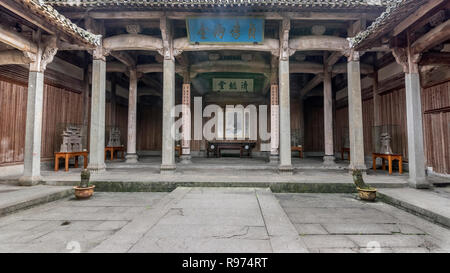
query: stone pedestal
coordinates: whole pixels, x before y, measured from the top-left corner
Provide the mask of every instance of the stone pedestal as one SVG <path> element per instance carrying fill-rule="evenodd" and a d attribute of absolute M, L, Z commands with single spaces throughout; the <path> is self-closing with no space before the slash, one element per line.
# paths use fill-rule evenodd
<path fill-rule="evenodd" d="M 90 140 L 89 157 L 89 162 L 88 169 L 95 172 L 104 171 L 106 167 L 104 160 L 105 134 L 105 95 L 106 81 L 106 61 L 103 59 L 94 59 L 92 71 L 92 83 L 91 106 Z"/>
<path fill-rule="evenodd" d="M 24 157 L 24 171 L 23 175 L 19 180 L 19 184 L 29 186 L 34 185 L 41 181 L 40 170 L 40 166 L 41 162 L 40 158 L 41 152 L 41 139 L 42 121 L 43 99 L 44 77 L 43 72 L 30 71 L 29 73 L 28 86 L 26 122 Z"/>

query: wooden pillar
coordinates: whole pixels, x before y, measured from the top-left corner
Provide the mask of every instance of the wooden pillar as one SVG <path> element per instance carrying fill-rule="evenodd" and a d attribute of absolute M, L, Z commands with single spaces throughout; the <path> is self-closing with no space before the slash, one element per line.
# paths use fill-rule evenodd
<path fill-rule="evenodd" d="M 335 165 L 334 149 L 333 130 L 333 110 L 332 87 L 332 76 L 330 71 L 330 67 L 324 65 L 324 80 L 323 84 L 324 88 L 323 90 L 324 110 L 324 140 L 325 154 L 323 160 L 324 165 L 329 166 Z M 326 59 L 324 57 L 324 62 Z"/>
<path fill-rule="evenodd" d="M 291 160 L 291 146 L 290 101 L 290 84 L 289 61 L 290 52 L 288 44 L 290 25 L 290 21 L 287 17 L 282 20 L 280 31 L 280 51 L 278 71 L 279 89 L 279 119 L 280 133 L 279 131 L 280 142 L 279 151 L 280 157 L 279 172 L 292 173 L 293 171 Z"/>
<path fill-rule="evenodd" d="M 176 170 L 175 159 L 175 143 L 174 120 L 173 111 L 175 106 L 175 61 L 173 51 L 172 23 L 165 17 L 160 19 L 160 25 L 163 43 L 163 48 L 162 53 L 164 58 L 163 65 L 163 101 L 162 148 L 162 161 L 160 169 L 161 173 L 172 173 Z"/>
<path fill-rule="evenodd" d="M 105 112 L 106 80 L 106 57 L 103 47 L 99 47 L 94 50 L 94 57 L 92 69 L 91 115 L 90 129 L 89 162 L 88 169 L 96 172 L 105 170 L 104 154 L 105 142 Z"/>
<path fill-rule="evenodd" d="M 34 54 L 34 62 L 30 63 L 30 66 L 28 82 L 27 105 L 24 156 L 24 173 L 19 179 L 19 185 L 30 186 L 37 184 L 41 179 L 40 171 L 41 159 L 41 143 L 42 125 L 43 103 L 44 79 L 44 72 L 48 63 L 52 61 L 57 52 L 56 41 L 56 37 L 52 37 L 46 44 L 40 43 L 41 39 L 40 31 L 33 35 L 36 42 L 40 44 L 37 54 Z"/>
<path fill-rule="evenodd" d="M 362 112 L 361 80 L 359 56 L 359 52 L 352 52 L 347 56 L 348 60 L 347 70 L 348 76 L 348 98 L 349 120 L 349 128 L 350 150 L 351 159 L 349 169 L 366 170 L 367 168 L 365 164 L 364 151 L 363 123 Z"/>
<path fill-rule="evenodd" d="M 136 152 L 136 136 L 137 114 L 137 72 L 136 68 L 130 68 L 129 71 L 129 91 L 128 104 L 129 102 L 128 109 L 128 119 L 127 142 L 127 148 L 126 163 L 138 163 L 138 156 Z"/>
<path fill-rule="evenodd" d="M 393 48 L 393 54 L 397 62 L 402 66 L 405 73 L 405 88 L 407 123 L 408 145 L 408 157 L 409 183 L 411 187 L 418 188 L 429 188 L 430 186 L 426 179 L 425 166 L 425 157 L 424 153 L 422 116 L 421 101 L 421 88 L 419 70 L 419 62 L 422 54 L 412 54 L 409 44 L 410 43 L 408 34 L 408 48 Z"/>

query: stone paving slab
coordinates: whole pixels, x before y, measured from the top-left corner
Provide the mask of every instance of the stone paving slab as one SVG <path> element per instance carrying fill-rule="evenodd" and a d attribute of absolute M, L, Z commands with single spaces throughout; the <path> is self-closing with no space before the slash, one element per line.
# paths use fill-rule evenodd
<path fill-rule="evenodd" d="M 450 252 L 450 230 L 382 202 L 368 203 L 357 200 L 354 194 L 273 194 L 270 189 L 254 188 L 180 188 L 170 193 L 112 193 L 98 192 L 89 200 L 79 201 L 70 197 L 17 212 L 0 218 L 0 252 L 264 252 L 312 252 L 316 253 L 333 252 L 406 252 L 421 253 Z"/>
<path fill-rule="evenodd" d="M 66 198 L 17 212 L 0 218 L 0 252 L 86 252 L 95 247 L 120 230 L 143 210 L 150 209 L 160 201 L 168 193 L 126 193 L 114 194 L 97 192 L 90 200 L 77 200 L 72 197 Z"/>
<path fill-rule="evenodd" d="M 316 253 L 329 252 L 359 252 L 363 253 L 380 252 L 411 252 L 416 253 L 427 252 L 450 252 L 450 230 L 382 202 L 364 202 L 357 199 L 355 194 L 294 194 L 284 193 L 275 195 L 307 246 L 308 251 Z"/>
<path fill-rule="evenodd" d="M 307 248 L 302 246 L 301 240 L 285 213 L 269 189 L 239 188 L 192 188 L 184 196 L 173 205 L 154 227 L 149 230 L 128 252 L 274 252 L 305 252 Z M 217 201 L 221 202 L 223 207 L 217 207 Z M 236 207 L 236 200 L 238 205 L 246 204 L 247 206 Z M 212 208 L 208 207 L 209 202 L 213 204 Z"/>

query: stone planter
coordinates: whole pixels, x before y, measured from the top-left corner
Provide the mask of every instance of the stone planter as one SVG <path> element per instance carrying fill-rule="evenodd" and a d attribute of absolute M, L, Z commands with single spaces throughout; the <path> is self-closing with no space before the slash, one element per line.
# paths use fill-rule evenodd
<path fill-rule="evenodd" d="M 376 197 L 376 193 L 378 191 L 374 188 L 364 189 L 360 189 L 362 188 L 357 187 L 358 193 L 360 199 L 366 201 L 375 201 Z"/>
<path fill-rule="evenodd" d="M 73 187 L 75 192 L 75 195 L 77 199 L 87 199 L 91 197 L 93 195 L 94 191 L 95 185 L 92 186 L 84 188 L 82 188 L 78 186 Z"/>

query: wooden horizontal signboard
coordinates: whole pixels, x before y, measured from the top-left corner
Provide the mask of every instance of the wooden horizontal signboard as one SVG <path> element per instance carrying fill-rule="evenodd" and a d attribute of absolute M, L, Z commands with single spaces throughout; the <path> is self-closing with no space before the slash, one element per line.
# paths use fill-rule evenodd
<path fill-rule="evenodd" d="M 254 84 L 253 79 L 241 79 L 219 78 L 214 78 L 213 77 L 212 82 L 213 91 L 218 92 L 253 92 L 254 90 Z"/>
<path fill-rule="evenodd" d="M 249 44 L 258 43 L 262 43 L 264 38 L 264 19 L 257 17 L 216 17 L 218 18 L 210 17 L 190 17 L 186 19 L 188 36 L 189 42 L 194 44 L 199 43 L 213 44 L 222 43 L 245 43 Z"/>

